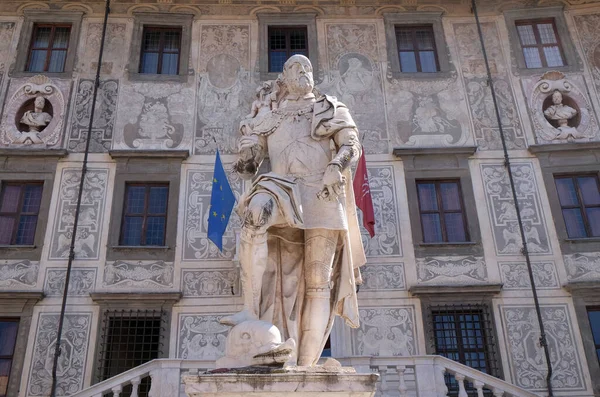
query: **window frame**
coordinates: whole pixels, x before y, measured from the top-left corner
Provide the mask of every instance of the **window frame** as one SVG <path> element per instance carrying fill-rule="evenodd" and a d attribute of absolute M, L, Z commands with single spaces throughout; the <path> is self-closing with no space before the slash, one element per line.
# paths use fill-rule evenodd
<path fill-rule="evenodd" d="M 71 78 L 74 70 L 77 53 L 82 22 L 84 13 L 79 11 L 35 10 L 24 10 L 24 21 L 22 25 L 17 49 L 18 48 L 16 60 L 9 73 L 10 77 L 30 77 L 42 73 L 50 77 L 63 78 Z M 28 71 L 31 45 L 34 38 L 34 26 L 37 25 L 70 25 L 70 31 L 66 57 L 62 72 L 32 72 Z"/>
<path fill-rule="evenodd" d="M 258 61 L 260 78 L 262 81 L 278 79 L 280 72 L 269 72 L 269 33 L 268 31 L 270 26 L 279 27 L 297 27 L 299 26 L 306 27 L 307 35 L 308 59 L 310 59 L 313 69 L 313 74 L 316 79 L 319 75 L 318 48 L 319 43 L 318 40 L 316 22 L 317 12 L 301 12 L 297 13 L 256 13 L 259 25 Z"/>
<path fill-rule="evenodd" d="M 589 219 L 586 211 L 589 207 L 585 205 L 579 184 L 577 180 L 580 177 L 593 177 L 596 181 L 596 185 L 600 192 L 600 180 L 598 173 L 588 172 L 581 173 L 557 173 L 553 175 L 554 179 L 554 183 L 558 197 L 558 201 L 561 211 L 561 215 L 564 223 L 567 236 L 570 239 L 600 238 L 600 235 L 596 236 L 592 236 Z M 584 227 L 587 235 L 583 237 L 572 237 L 568 235 L 568 230 L 566 227 L 566 223 L 562 211 L 565 209 L 575 209 L 575 208 L 580 210 L 584 224 Z M 579 206 L 564 206 L 561 202 L 558 193 L 558 187 L 556 183 L 556 179 L 573 179 L 574 184 Z M 591 208 L 600 208 L 600 204 L 592 205 Z"/>
<path fill-rule="evenodd" d="M 504 17 L 509 36 L 509 40 L 514 58 L 515 62 L 511 61 L 513 71 L 525 75 L 533 75 L 538 74 L 549 69 L 564 72 L 577 72 L 583 70 L 583 63 L 574 46 L 566 20 L 563 6 L 557 6 L 555 7 L 547 7 L 525 8 L 508 10 L 504 12 Z M 521 43 L 520 36 L 517 31 L 516 22 L 522 20 L 540 20 L 542 19 L 553 19 L 555 24 L 557 39 L 559 41 L 563 58 L 564 66 L 560 67 L 555 67 L 527 68 Z M 525 14 L 527 18 L 522 18 Z"/>
<path fill-rule="evenodd" d="M 415 181 L 417 193 L 419 212 L 419 219 L 421 226 L 422 241 L 425 243 L 442 244 L 449 244 L 471 242 L 470 238 L 469 229 L 465 212 L 464 200 L 460 178 L 444 178 L 442 179 L 416 179 Z M 465 241 L 448 241 L 447 231 L 445 217 L 445 213 L 458 213 L 461 212 L 465 237 Z M 431 214 L 436 212 L 440 217 L 440 224 L 442 236 L 442 241 L 430 242 L 425 242 L 425 236 L 422 215 L 425 214 Z M 461 208 L 460 211 L 454 210 L 447 211 L 443 209 L 443 197 L 440 189 L 441 183 L 456 183 L 458 187 L 459 199 Z M 421 184 L 434 184 L 438 210 L 423 210 L 421 207 L 421 199 L 418 186 Z"/>
<path fill-rule="evenodd" d="M 592 325 L 589 315 L 590 311 L 596 312 L 600 312 L 600 306 L 588 306 L 584 309 L 586 309 L 587 317 L 587 321 L 589 325 L 589 330 L 590 328 L 592 338 L 591 339 L 591 344 L 595 346 L 594 354 L 596 355 L 598 364 L 600 367 L 600 343 L 596 343 Z M 597 336 L 600 338 L 600 335 Z"/>
<path fill-rule="evenodd" d="M 437 47 L 435 41 L 435 34 L 433 24 L 418 24 L 414 25 L 396 24 L 394 26 L 396 38 L 396 43 L 400 66 L 400 71 L 403 73 L 427 73 L 431 74 L 438 73 L 440 70 Z M 419 55 L 422 50 L 419 49 L 419 43 L 416 37 L 416 31 L 420 29 L 424 29 L 427 28 L 431 32 L 433 39 L 433 48 L 431 49 L 434 53 L 435 64 L 436 70 L 433 72 L 423 72 Z M 400 52 L 410 52 L 415 54 L 417 72 L 407 72 L 402 70 L 402 61 L 400 57 Z M 411 31 L 413 49 L 410 51 L 400 49 L 398 41 L 398 34 L 400 30 Z"/>
<path fill-rule="evenodd" d="M 127 76 L 130 81 L 147 81 L 178 82 L 185 83 L 193 73 L 192 65 L 190 63 L 192 32 L 193 14 L 177 13 L 133 12 L 134 22 L 132 38 L 127 69 Z M 144 33 L 146 27 L 180 28 L 181 32 L 177 74 L 160 74 L 140 73 L 141 58 Z"/>
<path fill-rule="evenodd" d="M 282 71 L 275 71 L 271 70 L 271 56 L 273 51 L 284 52 L 280 50 L 272 50 L 271 45 L 271 30 L 276 29 L 281 30 L 285 32 L 285 36 L 286 46 L 285 51 L 286 55 L 286 59 L 290 57 L 292 52 L 291 45 L 291 41 L 290 34 L 293 30 L 297 30 L 301 29 L 305 32 L 306 46 L 304 50 L 308 56 L 310 53 L 310 47 L 308 39 L 308 27 L 305 25 L 290 26 L 282 25 L 283 26 L 275 25 L 270 25 L 267 27 L 268 31 L 268 73 L 282 73 Z"/>
<path fill-rule="evenodd" d="M 10 370 L 8 375 L 7 384 L 7 394 L 3 395 L 0 395 L 0 397 L 5 397 L 9 395 L 8 392 L 10 391 L 11 379 L 13 374 L 13 370 L 15 358 L 15 354 L 18 346 L 19 336 L 21 324 L 21 320 L 20 317 L 8 317 L 0 316 L 0 322 L 9 322 L 17 324 L 17 332 L 14 339 L 13 347 L 13 351 L 11 355 L 0 355 L 0 360 L 10 360 Z"/>
<path fill-rule="evenodd" d="M 562 67 L 567 66 L 561 39 L 556 25 L 556 21 L 554 17 L 547 18 L 541 18 L 518 20 L 515 21 L 515 26 L 518 34 L 518 26 L 533 26 L 533 31 L 536 42 L 536 45 L 527 45 L 523 44 L 520 34 L 519 35 L 519 42 L 524 59 L 525 59 L 524 50 L 526 48 L 537 48 L 542 64 L 542 68 L 549 68 L 545 53 L 544 54 L 543 48 L 547 47 L 558 46 L 559 51 L 563 64 L 563 65 L 556 67 Z M 547 44 L 543 44 L 540 35 L 538 25 L 543 24 L 547 24 L 551 23 L 556 39 L 556 43 Z M 525 67 L 528 69 L 537 69 L 528 67 L 525 60 Z"/>
<path fill-rule="evenodd" d="M 146 183 L 138 181 L 133 182 L 125 182 L 125 189 L 121 225 L 121 231 L 119 239 L 119 246 L 138 247 L 165 247 L 169 208 L 169 204 L 170 186 L 169 182 L 154 182 Z M 141 236 L 140 241 L 140 245 L 131 246 L 122 244 L 124 238 L 125 220 L 127 216 L 134 217 L 143 217 Z M 147 245 L 146 242 L 147 222 L 147 218 L 152 216 L 161 216 L 165 219 L 163 231 L 163 245 Z M 141 186 L 145 187 L 144 211 L 142 215 L 131 215 L 126 213 L 129 188 L 133 186 Z M 167 187 L 167 200 L 164 215 L 149 214 L 148 210 L 149 204 L 149 199 L 151 187 Z"/>
<path fill-rule="evenodd" d="M 183 30 L 182 27 L 168 26 L 164 26 L 144 25 L 142 32 L 142 42 L 145 40 L 146 34 L 149 30 L 160 32 L 159 45 L 159 51 L 143 51 L 143 42 L 140 49 L 140 56 L 138 72 L 139 74 L 160 75 L 167 75 L 174 76 L 174 74 L 163 73 L 162 68 L 163 54 L 165 53 L 164 49 L 165 33 L 170 31 L 179 33 L 177 57 L 177 70 L 179 75 L 179 67 L 181 60 L 181 51 Z M 142 72 L 143 54 L 146 53 L 157 53 L 158 55 L 157 73 L 146 73 Z M 174 54 L 174 52 L 165 52 L 168 54 Z"/>
<path fill-rule="evenodd" d="M 71 42 L 71 38 L 72 24 L 56 23 L 57 24 L 42 23 L 34 23 L 29 49 L 29 53 L 26 65 L 26 71 L 32 73 L 48 73 L 48 70 L 53 50 L 58 50 L 68 52 Z M 31 66 L 31 57 L 34 50 L 41 50 L 46 49 L 46 58 L 44 68 L 42 71 L 35 72 L 30 70 Z M 47 47 L 43 48 L 34 48 L 34 44 L 37 32 L 40 27 L 51 27 L 51 32 Z M 67 42 L 67 46 L 64 48 L 54 49 L 53 46 L 55 36 L 56 28 L 66 28 L 69 27 L 69 36 Z M 63 73 L 65 70 L 66 60 L 66 56 L 60 72 L 49 72 L 52 73 Z"/>
<path fill-rule="evenodd" d="M 21 186 L 17 207 L 17 211 L 13 213 L 5 213 L 0 211 L 0 217 L 5 216 L 10 216 L 17 221 L 14 228 L 9 246 L 19 247 L 20 246 L 30 246 L 34 244 L 42 205 L 41 201 L 44 196 L 44 181 L 30 180 L 26 181 L 12 180 L 8 181 L 4 180 L 0 182 L 0 209 L 3 202 L 4 192 L 7 186 Z M 17 244 L 16 240 L 18 233 L 21 215 L 29 216 L 36 215 L 36 224 L 31 244 Z M 23 206 L 25 187 L 28 185 L 35 185 L 40 186 L 42 190 L 40 196 L 40 204 L 37 213 L 24 213 L 22 208 Z"/>
<path fill-rule="evenodd" d="M 443 79 L 451 77 L 455 67 L 450 61 L 450 56 L 448 47 L 446 41 L 444 29 L 442 22 L 442 12 L 405 12 L 401 13 L 391 12 L 383 12 L 387 52 L 389 68 L 391 69 L 392 78 L 431 79 Z M 423 26 L 428 25 L 432 27 L 437 67 L 437 72 L 402 72 L 400 64 L 396 28 L 406 26 Z"/>

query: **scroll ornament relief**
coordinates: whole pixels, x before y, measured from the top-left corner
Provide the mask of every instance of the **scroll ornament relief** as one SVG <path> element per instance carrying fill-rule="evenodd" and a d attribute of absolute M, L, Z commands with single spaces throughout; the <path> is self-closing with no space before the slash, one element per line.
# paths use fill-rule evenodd
<path fill-rule="evenodd" d="M 431 284 L 469 284 L 487 281 L 487 273 L 486 264 L 483 257 L 466 256 L 462 257 L 445 256 L 443 257 L 416 258 L 417 272 L 417 277 L 419 282 Z"/>
<path fill-rule="evenodd" d="M 214 360 L 224 356 L 226 336 L 231 327 L 218 323 L 223 315 L 202 315 L 180 314 L 179 321 L 179 331 L 178 358 L 186 359 L 205 360 Z"/>
<path fill-rule="evenodd" d="M 39 268 L 39 263 L 27 260 L 7 261 L 0 265 L 0 287 L 7 288 L 28 288 L 35 287 L 37 283 Z"/>
<path fill-rule="evenodd" d="M 2 120 L 0 135 L 0 143 L 4 145 L 31 146 L 49 147 L 58 145 L 60 143 L 65 111 L 65 99 L 61 90 L 54 82 L 44 75 L 36 75 L 28 80 L 13 93 L 7 103 Z"/>
<path fill-rule="evenodd" d="M 512 362 L 511 369 L 515 385 L 534 391 L 545 391 L 547 370 L 543 348 L 539 345 L 540 331 L 534 307 L 524 306 L 517 306 L 511 307 L 501 306 L 505 327 L 504 331 L 510 358 Z M 582 374 L 583 374 L 571 324 L 571 319 L 566 305 L 544 305 L 541 309 L 542 318 L 552 359 L 553 366 L 552 385 L 555 390 L 565 391 L 586 389 Z"/>
<path fill-rule="evenodd" d="M 369 356 L 407 356 L 417 354 L 414 315 L 414 309 L 411 307 L 400 307 L 396 308 L 372 308 L 360 309 L 359 312 L 361 321 L 360 326 L 357 330 L 352 330 L 354 349 L 354 354 Z"/>
<path fill-rule="evenodd" d="M 239 275 L 237 269 L 213 269 L 200 271 L 194 270 L 183 270 L 182 274 L 182 290 L 184 296 L 211 297 L 209 296 L 240 296 L 238 285 L 239 281 Z"/>
<path fill-rule="evenodd" d="M 402 262 L 397 264 L 367 264 L 361 268 L 361 274 L 363 279 L 363 283 L 360 287 L 361 291 L 394 290 L 405 290 L 406 288 L 404 265 Z"/>
<path fill-rule="evenodd" d="M 234 212 L 231 217 L 229 225 L 223 239 L 223 252 L 219 251 L 214 244 L 207 239 L 207 232 L 210 198 L 212 186 L 212 170 L 190 170 L 187 172 L 185 213 L 184 217 L 183 256 L 183 260 L 196 261 L 200 259 L 209 260 L 232 260 L 235 254 L 236 242 L 235 230 L 239 229 L 241 222 L 239 216 Z M 241 194 L 243 187 L 243 182 L 237 173 L 232 173 L 227 176 L 235 195 Z"/>
<path fill-rule="evenodd" d="M 152 262 L 140 261 L 133 263 L 122 261 L 116 261 L 105 265 L 103 284 L 106 287 L 131 288 L 169 288 L 173 286 L 173 278 L 174 268 L 173 263 L 161 261 Z"/>
<path fill-rule="evenodd" d="M 591 73 L 597 90 L 600 90 L 600 31 L 597 26 L 600 26 L 600 13 L 595 14 L 575 15 L 574 18 L 579 38 L 582 44 L 581 47 L 585 55 L 589 69 Z"/>
<path fill-rule="evenodd" d="M 600 252 L 595 252 L 593 253 L 580 253 L 564 255 L 564 260 L 568 278 L 570 281 L 596 280 L 600 279 Z"/>
<path fill-rule="evenodd" d="M 568 80 L 562 72 L 550 71 L 541 76 L 540 80 L 534 86 L 530 101 L 530 108 L 532 113 L 535 133 L 539 143 L 557 143 L 573 141 L 587 141 L 598 138 L 599 133 L 598 124 L 593 112 L 588 111 L 591 106 L 585 94 L 577 86 L 574 82 Z"/>
<path fill-rule="evenodd" d="M 2 83 L 4 74 L 7 70 L 9 65 L 4 61 L 10 59 L 9 54 L 11 44 L 14 31 L 15 23 L 13 22 L 0 22 L 0 86 Z"/>
<path fill-rule="evenodd" d="M 109 169 L 96 169 L 90 168 L 86 174 L 83 191 L 75 247 L 76 259 L 85 260 L 97 259 L 99 255 L 101 233 L 107 189 Z M 50 260 L 56 260 L 63 259 L 68 257 L 78 193 L 80 180 L 80 169 L 64 169 L 60 183 L 59 200 L 49 257 Z"/>
<path fill-rule="evenodd" d="M 65 317 L 61 343 L 61 354 L 58 361 L 57 376 L 57 396 L 66 396 L 71 395 L 81 390 L 83 386 L 92 318 L 92 313 L 67 313 Z M 51 376 L 57 333 L 59 314 L 49 313 L 40 313 L 33 350 L 33 355 L 31 363 L 31 370 L 27 392 L 27 396 L 47 396 L 51 383 Z"/>
<path fill-rule="evenodd" d="M 530 279 L 526 263 L 522 262 L 499 262 L 503 284 L 503 289 L 512 290 L 524 289 L 529 290 L 531 289 Z M 553 262 L 532 262 L 532 267 L 536 288 L 541 289 L 547 289 L 560 288 L 558 277 L 555 266 Z"/>
<path fill-rule="evenodd" d="M 488 208 L 496 249 L 498 255 L 512 255 L 519 254 L 522 247 L 521 236 L 518 228 L 516 208 L 513 201 L 506 169 L 503 165 L 482 164 L 481 169 Z M 534 169 L 532 163 L 512 163 L 512 170 L 516 185 L 521 215 L 524 225 L 525 235 L 530 253 L 537 254 L 550 253 L 551 249 L 548 240 L 543 211 L 541 207 L 539 194 L 534 174 Z"/>
<path fill-rule="evenodd" d="M 69 296 L 86 296 L 94 290 L 97 270 L 88 268 L 72 268 L 69 284 L 68 292 Z M 49 268 L 47 271 L 44 291 L 47 296 L 62 296 L 65 284 L 66 270 L 59 268 Z"/>

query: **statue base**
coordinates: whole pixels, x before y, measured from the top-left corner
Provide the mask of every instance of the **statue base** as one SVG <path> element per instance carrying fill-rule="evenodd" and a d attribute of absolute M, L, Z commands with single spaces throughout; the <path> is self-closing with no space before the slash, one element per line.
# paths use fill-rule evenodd
<path fill-rule="evenodd" d="M 315 397 L 319 396 L 352 397 L 374 397 L 379 374 L 358 374 L 352 367 L 341 367 L 333 368 L 321 366 L 313 367 L 290 367 L 282 368 L 250 367 L 231 369 L 220 369 L 200 374 L 191 373 L 183 376 L 183 381 L 186 395 L 190 397 L 240 397 L 244 396 L 265 397 L 279 397 L 289 393 L 296 397 Z"/>

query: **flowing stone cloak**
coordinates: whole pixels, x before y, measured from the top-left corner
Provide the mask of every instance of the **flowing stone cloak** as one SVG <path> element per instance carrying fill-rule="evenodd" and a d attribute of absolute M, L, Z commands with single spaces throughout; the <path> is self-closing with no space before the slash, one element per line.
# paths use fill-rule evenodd
<path fill-rule="evenodd" d="M 268 193 L 273 197 L 279 210 L 279 223 L 268 230 L 268 262 L 263 281 L 261 296 L 260 319 L 271 322 L 279 328 L 284 339 L 292 337 L 299 343 L 301 335 L 301 316 L 305 291 L 304 270 L 304 230 L 308 228 L 303 219 L 302 196 L 299 187 L 292 178 L 272 173 L 266 173 L 259 176 L 254 182 L 251 190 L 239 200 L 238 211 L 241 215 L 253 196 L 258 193 Z M 321 342 L 322 350 L 330 333 L 335 315 L 341 316 L 350 327 L 358 328 L 359 320 L 356 286 L 362 282 L 359 267 L 367 263 L 360 233 L 352 185 L 351 173 L 349 169 L 344 172 L 346 179 L 345 194 L 340 197 L 343 221 L 343 226 L 326 227 L 341 231 L 332 268 L 332 286 L 331 313 L 326 331 Z M 356 131 L 356 127 L 346 107 L 335 98 L 326 96 L 318 99 L 314 104 L 311 123 L 311 136 L 315 141 L 330 140 L 341 130 L 350 129 Z M 261 131 L 253 130 L 260 135 L 267 136 L 277 129 L 269 127 Z M 352 143 L 358 145 L 357 132 Z M 318 178 L 319 183 L 322 179 L 322 173 Z"/>

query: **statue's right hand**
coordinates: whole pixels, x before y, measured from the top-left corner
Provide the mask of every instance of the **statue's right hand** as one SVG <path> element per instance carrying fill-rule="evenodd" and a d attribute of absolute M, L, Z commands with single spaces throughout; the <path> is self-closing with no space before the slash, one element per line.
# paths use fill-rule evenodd
<path fill-rule="evenodd" d="M 240 151 L 254 147 L 258 145 L 259 143 L 259 136 L 257 135 L 250 135 L 246 136 L 242 136 L 239 141 L 239 149 Z"/>

